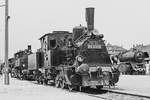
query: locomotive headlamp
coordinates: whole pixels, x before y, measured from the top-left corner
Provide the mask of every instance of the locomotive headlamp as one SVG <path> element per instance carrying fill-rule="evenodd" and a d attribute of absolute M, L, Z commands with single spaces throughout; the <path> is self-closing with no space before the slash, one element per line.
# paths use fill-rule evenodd
<path fill-rule="evenodd" d="M 21 65 L 24 67 L 25 67 L 25 64 Z"/>
<path fill-rule="evenodd" d="M 77 56 L 77 61 L 82 62 L 83 62 L 83 57 L 81 56 Z"/>

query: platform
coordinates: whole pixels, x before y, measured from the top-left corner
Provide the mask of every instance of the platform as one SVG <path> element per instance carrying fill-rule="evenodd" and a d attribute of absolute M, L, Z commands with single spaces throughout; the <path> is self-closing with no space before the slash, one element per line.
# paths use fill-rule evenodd
<path fill-rule="evenodd" d="M 2 76 L 0 76 L 0 98 L 3 98 L 3 100 L 9 100 L 13 98 L 13 100 L 21 100 L 19 99 L 28 100 L 33 100 L 33 98 L 37 100 L 42 100 L 40 99 L 49 100 L 51 99 L 49 98 L 54 98 L 50 100 L 78 100 L 76 99 L 80 98 L 88 100 L 96 100 L 96 98 L 93 98 L 89 96 L 78 93 L 74 93 L 64 90 L 60 89 L 50 86 L 39 85 L 34 82 L 22 80 L 14 79 L 15 78 L 10 78 L 10 85 L 4 85 Z M 111 88 L 115 91 L 120 91 L 128 93 L 137 94 L 146 96 L 150 96 L 150 76 L 134 75 L 121 75 L 120 78 L 119 82 L 116 84 L 115 88 L 113 87 Z"/>
<path fill-rule="evenodd" d="M 2 76 L 0 76 L 0 100 L 101 100 L 101 99 L 89 96 L 84 94 L 78 93 L 70 92 L 66 90 L 60 89 L 62 88 L 57 88 L 50 86 L 40 85 L 35 82 L 28 81 L 15 79 L 16 78 L 10 78 L 10 85 L 4 85 Z"/>

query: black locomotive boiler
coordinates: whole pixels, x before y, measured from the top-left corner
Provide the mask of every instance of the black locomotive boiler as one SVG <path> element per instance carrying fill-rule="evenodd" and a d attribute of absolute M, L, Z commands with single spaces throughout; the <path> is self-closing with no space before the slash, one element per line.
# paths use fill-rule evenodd
<path fill-rule="evenodd" d="M 118 70 L 123 74 L 145 74 L 145 69 L 146 71 L 145 66 L 145 59 L 149 57 L 149 54 L 146 52 L 141 51 L 133 48 L 133 49 L 123 52 L 119 54 L 115 57 L 113 58 L 117 58 L 113 60 L 116 62 L 118 62 Z"/>

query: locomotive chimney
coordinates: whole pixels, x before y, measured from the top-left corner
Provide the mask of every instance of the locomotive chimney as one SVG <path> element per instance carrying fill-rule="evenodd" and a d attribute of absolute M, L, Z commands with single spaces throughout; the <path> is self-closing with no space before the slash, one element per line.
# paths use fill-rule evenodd
<path fill-rule="evenodd" d="M 86 19 L 88 31 L 94 30 L 94 8 L 90 7 L 91 8 L 86 8 Z"/>

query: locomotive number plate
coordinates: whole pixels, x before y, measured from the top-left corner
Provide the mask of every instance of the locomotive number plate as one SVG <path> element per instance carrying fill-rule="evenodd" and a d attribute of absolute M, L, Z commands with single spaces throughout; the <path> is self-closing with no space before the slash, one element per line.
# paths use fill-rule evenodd
<path fill-rule="evenodd" d="M 97 67 L 90 67 L 89 70 L 91 72 L 96 72 L 98 70 Z"/>
<path fill-rule="evenodd" d="M 101 49 L 101 45 L 88 45 L 88 48 L 91 49 Z"/>

